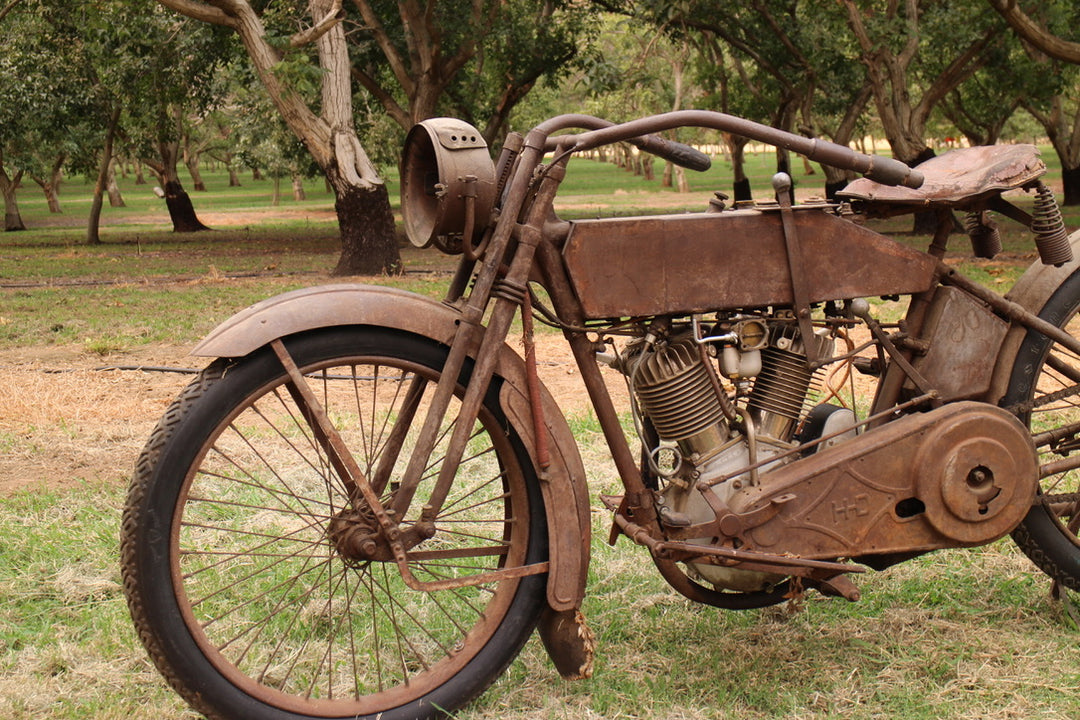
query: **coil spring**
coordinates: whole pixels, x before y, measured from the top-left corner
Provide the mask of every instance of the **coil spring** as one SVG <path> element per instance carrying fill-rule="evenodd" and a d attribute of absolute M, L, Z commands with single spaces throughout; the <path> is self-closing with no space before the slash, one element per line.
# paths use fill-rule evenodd
<path fill-rule="evenodd" d="M 1035 243 L 1044 264 L 1059 266 L 1072 260 L 1072 252 L 1060 210 L 1051 190 L 1040 181 L 1036 187 L 1036 191 L 1031 228 L 1034 234 Z"/>
<path fill-rule="evenodd" d="M 965 228 L 971 240 L 974 255 L 979 258 L 992 259 L 1002 250 L 1002 244 L 997 225 L 987 219 L 985 212 L 968 212 L 965 217 L 964 222 Z"/>

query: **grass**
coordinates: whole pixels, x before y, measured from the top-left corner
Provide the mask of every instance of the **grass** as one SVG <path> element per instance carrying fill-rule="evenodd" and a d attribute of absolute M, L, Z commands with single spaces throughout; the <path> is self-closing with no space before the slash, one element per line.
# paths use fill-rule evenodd
<path fill-rule="evenodd" d="M 599 639 L 596 675 L 590 680 L 571 683 L 558 680 L 536 638 L 494 688 L 456 717 L 460 720 L 500 718 L 1074 718 L 1080 714 L 1080 649 L 1067 616 L 1047 596 L 1047 585 L 1006 542 L 977 550 L 938 553 L 859 581 L 865 599 L 855 604 L 812 596 L 798 614 L 781 608 L 730 613 L 692 604 L 668 590 L 641 551 L 623 540 L 613 549 L 604 544 L 607 519 L 595 514 L 593 560 L 585 613 Z M 128 620 L 114 555 L 122 490 L 110 482 L 57 493 L 34 489 L 7 498 L 0 507 L 0 587 L 6 600 L 0 610 L 0 715 L 11 720 L 193 717 L 165 687 L 147 661 Z"/>
<path fill-rule="evenodd" d="M 0 591 L 4 598 L 0 613 L 0 716 L 7 718 L 93 718 L 97 720 L 131 718 L 193 717 L 155 675 L 131 628 L 121 588 L 116 552 L 121 494 L 117 483 L 104 486 L 85 486 L 73 492 L 55 493 L 38 489 L 5 498 L 0 513 Z"/>
<path fill-rule="evenodd" d="M 1074 622 L 1048 595 L 1048 582 L 1005 540 L 981 549 L 937 553 L 857 580 L 864 598 L 856 604 L 810 595 L 798 614 L 780 608 L 732 613 L 694 605 L 668 589 L 642 551 L 623 539 L 613 548 L 606 545 L 610 516 L 594 506 L 593 555 L 585 613 L 599 639 L 596 676 L 574 684 L 558 680 L 536 638 L 488 694 L 456 716 L 460 720 L 576 718 L 1037 718 L 1080 718 L 1080 647 Z M 35 468 L 37 461 L 64 454 L 63 474 L 0 497 L 0 717 L 16 720 L 105 720 L 195 717 L 165 685 L 147 659 L 127 616 L 117 564 L 118 523 L 130 461 L 146 433 L 139 419 L 127 424 L 66 415 L 62 382 L 78 393 L 80 378 L 9 374 L 0 396 L 0 462 Z M 177 236 L 169 231 L 161 200 L 125 181 L 126 210 L 107 209 L 103 245 L 83 246 L 79 223 L 87 208 L 89 187 L 74 179 L 63 190 L 64 217 L 52 218 L 32 191 L 21 194 L 21 207 L 30 231 L 0 235 L 0 351 L 41 353 L 60 348 L 95 359 L 160 345 L 190 345 L 237 309 L 284 290 L 324 282 L 337 254 L 337 233 L 321 183 L 312 183 L 305 203 L 284 202 L 281 209 L 296 211 L 265 224 L 256 217 L 269 208 L 270 182 L 228 189 L 221 173 L 207 172 L 210 194 L 193 194 L 197 210 L 218 219 L 216 232 Z M 668 213 L 702 208 L 713 189 L 730 187 L 722 162 L 704 178 L 690 177 L 695 194 L 686 199 L 612 167 L 584 160 L 573 163 L 566 187 L 568 216 L 631 214 L 659 204 Z M 992 287 L 1007 288 L 1033 257 L 1029 239 L 1010 231 L 1003 260 L 968 261 L 961 238 L 953 242 L 963 271 Z M 570 418 L 595 492 L 614 490 L 614 474 L 594 414 L 576 410 Z M 430 252 L 406 252 L 407 275 L 393 284 L 439 298 L 452 262 Z M 103 409 L 121 395 L 138 394 L 147 416 L 159 415 L 174 392 L 124 375 L 94 400 Z M 760 197 L 766 196 L 771 157 L 752 156 L 751 178 Z M 85 464 L 110 451 L 117 456 L 95 475 Z M 883 227 L 922 248 L 926 241 L 902 236 L 907 218 Z M 1070 209 L 1068 226 L 1080 226 L 1080 217 Z"/>

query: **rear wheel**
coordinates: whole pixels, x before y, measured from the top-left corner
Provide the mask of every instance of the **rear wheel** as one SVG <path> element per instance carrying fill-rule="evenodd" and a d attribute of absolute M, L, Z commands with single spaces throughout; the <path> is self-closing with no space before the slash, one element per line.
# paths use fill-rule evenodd
<path fill-rule="evenodd" d="M 1029 331 L 1019 350 L 1002 406 L 1008 408 L 1029 425 L 1038 447 L 1039 460 L 1047 475 L 1041 479 L 1038 501 L 1013 533 L 1014 540 L 1039 568 L 1067 588 L 1080 593 L 1080 469 L 1053 470 L 1050 465 L 1075 455 L 1080 449 L 1080 356 L 1063 348 L 1040 333 Z M 1050 298 L 1039 315 L 1042 319 L 1068 330 L 1073 337 L 1080 337 L 1080 273 L 1075 273 L 1063 282 Z"/>
<path fill-rule="evenodd" d="M 532 631 L 544 602 L 546 574 L 420 592 L 406 586 L 369 509 L 351 499 L 291 391 L 287 376 L 275 355 L 265 348 L 239 361 L 216 361 L 190 385 L 167 412 L 143 451 L 129 492 L 122 529 L 122 556 L 126 595 L 139 635 L 165 678 L 191 705 L 211 718 L 285 720 L 304 718 L 432 718 L 457 708 L 483 691 L 512 661 Z M 368 479 L 391 467 L 383 498 L 394 493 L 444 363 L 447 348 L 423 338 L 381 329 L 341 328 L 290 338 L 285 345 Z M 536 476 L 524 447 L 499 410 L 497 377 L 481 410 L 449 495 L 409 555 L 409 570 L 422 582 L 443 581 L 547 560 L 546 524 Z M 415 526 L 436 478 L 457 411 L 454 400 L 409 513 L 398 519 L 403 529 Z M 394 428 L 408 429 L 399 453 L 392 453 Z"/>

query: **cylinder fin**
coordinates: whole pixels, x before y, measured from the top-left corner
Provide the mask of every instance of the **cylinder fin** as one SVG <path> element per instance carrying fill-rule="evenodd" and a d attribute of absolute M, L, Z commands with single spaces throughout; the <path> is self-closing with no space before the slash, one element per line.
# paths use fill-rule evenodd
<path fill-rule="evenodd" d="M 635 372 L 635 389 L 641 403 L 653 424 L 660 438 L 670 441 L 679 441 L 693 436 L 719 423 L 724 416 L 695 343 L 691 340 L 673 343 L 644 357 Z"/>
<path fill-rule="evenodd" d="M 808 410 L 808 395 L 811 389 L 817 389 L 818 383 L 815 372 L 809 369 L 804 355 L 772 346 L 762 352 L 762 369 L 754 384 L 748 408 L 760 421 L 766 418 L 771 420 L 767 434 L 782 439 L 788 439 L 795 426 Z"/>

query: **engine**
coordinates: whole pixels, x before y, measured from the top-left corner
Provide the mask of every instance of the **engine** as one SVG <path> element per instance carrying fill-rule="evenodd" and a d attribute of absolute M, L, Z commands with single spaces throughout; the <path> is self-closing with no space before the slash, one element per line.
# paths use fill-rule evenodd
<path fill-rule="evenodd" d="M 721 480 L 711 489 L 725 504 L 734 492 L 756 483 L 759 475 L 794 459 L 794 453 L 770 463 L 768 459 L 823 434 L 806 428 L 824 426 L 826 422 L 809 422 L 810 400 L 820 388 L 820 373 L 808 369 L 804 341 L 790 316 L 735 316 L 717 324 L 706 337 L 696 325 L 658 340 L 651 335 L 628 344 L 617 365 L 627 376 L 635 403 L 635 415 L 653 474 L 659 479 L 658 509 L 666 525 L 687 527 L 712 520 L 716 515 L 696 486 L 700 483 Z M 779 576 L 700 563 L 688 566 L 692 575 L 722 588 L 744 591 L 762 590 L 783 579 Z M 822 405 L 830 431 L 838 426 L 854 427 L 854 416 L 849 410 Z M 827 328 L 809 339 L 816 344 L 818 358 L 831 355 L 832 339 Z M 705 363 L 716 362 L 719 377 Z M 730 390 L 720 386 L 719 376 L 729 383 Z M 711 543 L 713 538 L 700 538 L 691 542 Z"/>

